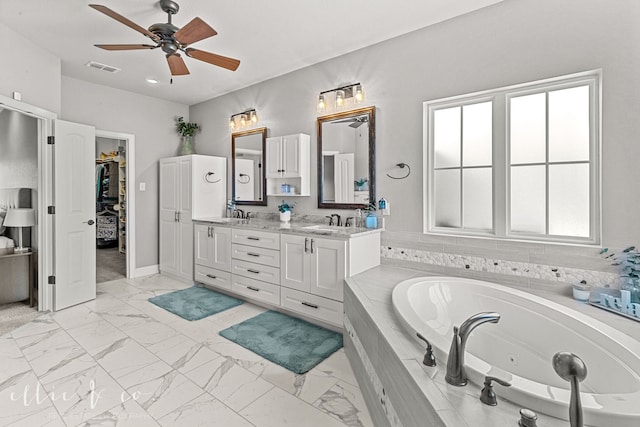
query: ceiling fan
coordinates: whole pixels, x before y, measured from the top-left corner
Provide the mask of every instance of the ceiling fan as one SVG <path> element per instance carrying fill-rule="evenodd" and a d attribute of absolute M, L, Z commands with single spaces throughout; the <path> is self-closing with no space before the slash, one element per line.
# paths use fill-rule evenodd
<path fill-rule="evenodd" d="M 188 75 L 190 73 L 182 57 L 178 52 L 183 52 L 189 57 L 217 66 L 234 71 L 238 68 L 240 61 L 236 59 L 189 47 L 189 45 L 217 34 L 217 32 L 201 19 L 197 17 L 181 28 L 172 24 L 172 16 L 179 11 L 179 5 L 171 0 L 160 0 L 160 7 L 168 16 L 168 22 L 152 24 L 148 29 L 144 28 L 105 6 L 96 4 L 89 4 L 90 7 L 141 33 L 151 39 L 156 44 L 96 44 L 95 46 L 109 51 L 129 50 L 152 49 L 160 48 L 165 53 L 172 76 Z"/>
<path fill-rule="evenodd" d="M 364 115 L 366 116 L 362 116 L 349 118 L 342 120 L 332 121 L 331 123 L 335 124 L 342 123 L 350 123 L 348 127 L 357 128 L 364 124 L 368 122 L 368 116 Z"/>

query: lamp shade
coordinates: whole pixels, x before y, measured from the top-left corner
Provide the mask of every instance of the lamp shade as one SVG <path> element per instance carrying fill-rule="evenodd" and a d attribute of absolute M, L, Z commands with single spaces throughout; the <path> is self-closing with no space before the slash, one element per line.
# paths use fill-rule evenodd
<path fill-rule="evenodd" d="M 8 227 L 26 227 L 35 225 L 35 213 L 34 209 L 26 208 L 17 208 L 15 209 L 10 209 L 8 210 L 5 218 L 4 225 Z"/>

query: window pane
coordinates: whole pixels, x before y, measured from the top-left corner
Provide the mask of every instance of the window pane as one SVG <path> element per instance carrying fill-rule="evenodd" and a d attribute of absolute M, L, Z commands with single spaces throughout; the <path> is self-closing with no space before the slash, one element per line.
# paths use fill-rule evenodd
<path fill-rule="evenodd" d="M 434 210 L 435 212 L 435 226 L 440 227 L 460 227 L 460 170 L 440 170 L 434 172 L 435 186 Z"/>
<path fill-rule="evenodd" d="M 546 118 L 545 93 L 510 98 L 510 140 L 511 164 L 533 163 L 537 163 L 546 161 L 545 149 L 546 141 Z"/>
<path fill-rule="evenodd" d="M 463 170 L 463 224 L 464 228 L 493 230 L 492 221 L 492 168 L 478 168 L 476 169 L 467 169 Z"/>
<path fill-rule="evenodd" d="M 545 225 L 546 219 L 546 199 L 545 166 L 520 166 L 511 168 L 511 231 L 518 232 L 539 233 L 543 234 L 547 231 Z"/>
<path fill-rule="evenodd" d="M 573 88 L 549 92 L 549 162 L 566 161 L 574 161 L 589 160 L 589 86 L 582 86 Z"/>
<path fill-rule="evenodd" d="M 488 166 L 492 165 L 492 102 L 484 102 L 482 103 L 463 106 L 463 166 Z"/>
<path fill-rule="evenodd" d="M 455 107 L 453 108 L 442 109 L 434 111 L 434 167 L 437 168 L 460 166 L 460 149 L 461 121 L 461 107 Z"/>
<path fill-rule="evenodd" d="M 572 164 L 570 165 L 551 165 L 549 169 L 549 234 L 554 235 L 588 237 L 590 233 L 589 220 L 589 164 Z"/>

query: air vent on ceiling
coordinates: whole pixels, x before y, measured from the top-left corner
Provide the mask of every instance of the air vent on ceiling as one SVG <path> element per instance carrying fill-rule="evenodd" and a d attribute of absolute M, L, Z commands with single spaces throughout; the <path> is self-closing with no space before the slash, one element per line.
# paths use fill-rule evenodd
<path fill-rule="evenodd" d="M 89 62 L 85 64 L 88 68 L 89 67 L 113 73 L 121 71 L 122 70 L 116 67 L 104 64 L 93 61 L 89 61 Z"/>

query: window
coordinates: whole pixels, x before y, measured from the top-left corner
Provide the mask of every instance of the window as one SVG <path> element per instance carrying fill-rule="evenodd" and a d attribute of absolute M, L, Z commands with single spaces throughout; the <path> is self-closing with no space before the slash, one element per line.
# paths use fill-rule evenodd
<path fill-rule="evenodd" d="M 585 73 L 424 103 L 425 137 L 425 232 L 575 243 L 599 243 L 599 97 L 600 73 Z"/>

